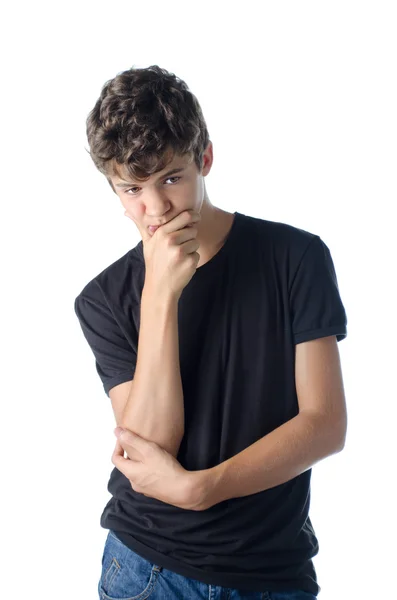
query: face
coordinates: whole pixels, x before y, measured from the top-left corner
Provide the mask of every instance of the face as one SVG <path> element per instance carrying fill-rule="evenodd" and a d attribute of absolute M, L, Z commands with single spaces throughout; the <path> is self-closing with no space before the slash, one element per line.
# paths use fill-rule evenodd
<path fill-rule="evenodd" d="M 125 210 L 125 216 L 129 217 L 136 225 L 142 236 L 153 235 L 154 231 L 148 228 L 152 226 L 163 225 L 185 210 L 193 209 L 197 212 L 201 212 L 205 194 L 204 178 L 210 170 L 212 165 L 212 143 L 210 142 L 204 154 L 203 165 L 201 173 L 190 156 L 175 155 L 172 161 L 161 171 L 151 175 L 149 179 L 143 182 L 134 182 L 122 167 L 118 167 L 123 178 L 115 176 L 109 177 Z M 170 175 L 168 171 L 176 171 Z"/>

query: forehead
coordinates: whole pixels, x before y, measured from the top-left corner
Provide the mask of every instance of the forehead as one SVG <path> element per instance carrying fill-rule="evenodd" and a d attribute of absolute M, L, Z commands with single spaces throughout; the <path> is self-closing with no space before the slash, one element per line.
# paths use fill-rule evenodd
<path fill-rule="evenodd" d="M 183 155 L 174 153 L 174 156 L 170 155 L 168 161 L 161 171 L 158 171 L 151 176 L 151 177 L 155 178 L 162 175 L 161 174 L 177 168 L 185 168 L 192 164 L 194 160 L 194 156 L 191 154 L 185 154 Z M 117 163 L 113 163 L 114 172 L 111 175 L 111 179 L 116 182 L 123 181 L 133 181 L 133 179 L 126 168 L 126 166 Z"/>

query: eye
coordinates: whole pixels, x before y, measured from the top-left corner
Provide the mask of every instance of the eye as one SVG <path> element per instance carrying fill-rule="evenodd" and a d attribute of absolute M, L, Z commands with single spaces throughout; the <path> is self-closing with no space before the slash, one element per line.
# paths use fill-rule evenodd
<path fill-rule="evenodd" d="M 170 177 L 165 180 L 167 181 L 171 179 L 175 179 L 180 180 L 181 178 L 182 177 L 174 176 L 172 177 Z"/>
<path fill-rule="evenodd" d="M 173 179 L 176 179 L 177 181 L 171 185 L 175 185 L 182 177 L 174 176 L 172 177 L 170 177 L 165 180 L 166 181 Z M 135 186 L 135 187 L 128 189 L 125 193 L 131 192 L 133 190 L 140 189 L 139 187 Z M 131 195 L 136 195 L 136 193 L 131 193 L 133 194 L 128 194 Z"/>
<path fill-rule="evenodd" d="M 133 188 L 132 188 L 125 190 L 126 195 L 127 193 L 132 191 L 133 190 L 138 188 L 135 187 Z M 134 194 L 129 194 L 132 195 L 136 195 Z"/>

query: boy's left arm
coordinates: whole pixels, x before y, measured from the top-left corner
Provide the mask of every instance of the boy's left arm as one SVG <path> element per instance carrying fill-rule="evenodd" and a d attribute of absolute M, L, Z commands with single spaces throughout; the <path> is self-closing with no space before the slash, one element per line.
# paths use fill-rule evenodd
<path fill-rule="evenodd" d="M 189 473 L 191 480 L 191 504 L 194 510 L 204 510 L 226 499 L 250 495 L 284 483 L 302 473 L 324 458 L 342 450 L 345 443 L 347 424 L 347 412 L 339 353 L 335 335 L 296 344 L 295 378 L 299 409 L 299 414 L 231 458 L 212 468 Z"/>

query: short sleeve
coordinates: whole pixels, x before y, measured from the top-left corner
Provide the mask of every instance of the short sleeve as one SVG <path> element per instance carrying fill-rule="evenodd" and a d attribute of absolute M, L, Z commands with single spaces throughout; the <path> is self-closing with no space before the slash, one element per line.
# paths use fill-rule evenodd
<path fill-rule="evenodd" d="M 347 319 L 345 309 L 340 296 L 336 274 L 331 254 L 329 249 L 319 236 L 314 236 L 306 249 L 295 273 L 290 291 L 290 304 L 292 320 L 292 331 L 295 344 L 318 338 L 335 335 L 338 342 L 345 338 L 347 334 Z"/>
<path fill-rule="evenodd" d="M 105 392 L 109 397 L 109 390 L 119 384 L 133 379 L 136 365 L 136 352 L 129 342 L 106 304 L 93 297 L 87 297 L 82 293 L 75 298 L 74 308 L 84 335 L 94 355 L 96 370 L 102 382 Z"/>

